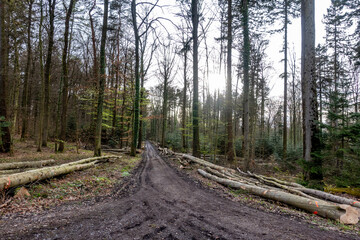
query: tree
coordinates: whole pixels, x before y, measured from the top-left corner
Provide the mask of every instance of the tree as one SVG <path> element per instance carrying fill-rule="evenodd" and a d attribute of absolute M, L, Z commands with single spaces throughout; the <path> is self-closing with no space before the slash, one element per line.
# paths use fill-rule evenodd
<path fill-rule="evenodd" d="M 71 0 L 68 7 L 65 20 L 64 44 L 62 59 L 62 75 L 63 79 L 62 100 L 62 104 L 61 123 L 60 142 L 58 152 L 63 152 L 64 151 L 66 136 L 67 123 L 68 93 L 68 61 L 67 57 L 68 55 L 68 49 L 70 44 L 69 41 L 69 37 L 70 19 L 73 10 L 75 6 L 76 0 Z"/>
<path fill-rule="evenodd" d="M 301 75 L 302 95 L 303 117 L 303 152 L 304 160 L 306 164 L 304 178 L 309 181 L 322 181 L 322 160 L 320 154 L 321 146 L 319 134 L 317 100 L 315 70 L 315 20 L 314 16 L 315 12 L 315 5 L 314 0 L 302 0 L 301 3 L 302 50 L 301 63 Z"/>
<path fill-rule="evenodd" d="M 226 117 L 227 139 L 227 149 L 226 147 L 227 153 L 227 160 L 231 162 L 234 162 L 235 158 L 235 154 L 233 140 L 233 126 L 232 121 L 233 117 L 232 100 L 232 0 L 228 0 L 228 6 L 227 39 L 227 71 L 226 94 Z"/>
<path fill-rule="evenodd" d="M 29 107 L 29 80 L 31 61 L 31 54 L 32 50 L 31 39 L 32 14 L 32 9 L 34 0 L 29 0 L 28 3 L 28 18 L 27 39 L 27 62 L 25 70 L 24 79 L 24 84 L 22 100 L 22 125 L 21 138 L 23 141 L 26 137 L 28 125 Z"/>
<path fill-rule="evenodd" d="M 244 111 L 243 122 L 244 134 L 243 149 L 245 165 L 245 171 L 249 170 L 250 166 L 249 147 L 249 94 L 249 75 L 250 53 L 250 48 L 249 27 L 248 4 L 248 0 L 242 0 L 242 12 L 243 34 L 243 59 L 244 57 L 243 64 L 244 83 L 243 90 L 243 107 Z"/>
<path fill-rule="evenodd" d="M 0 152 L 11 152 L 12 148 L 12 144 L 10 131 L 9 127 L 10 125 L 7 121 L 6 91 L 5 73 L 4 62 L 6 52 L 4 46 L 4 42 L 6 41 L 4 32 L 4 24 L 5 4 L 3 0 L 0 0 Z"/>
<path fill-rule="evenodd" d="M 108 8 L 109 2 L 110 1 L 106 0 L 104 2 L 104 9 L 103 22 L 101 39 L 100 54 L 100 71 L 99 84 L 98 101 L 96 121 L 95 137 L 94 150 L 94 156 L 101 156 L 101 136 L 102 122 L 103 110 L 104 96 L 104 92 L 106 80 L 106 71 L 105 73 L 106 63 L 105 50 L 107 34 L 108 14 Z"/>
<path fill-rule="evenodd" d="M 49 16 L 49 26 L 50 24 L 48 35 L 48 48 L 46 61 L 44 75 L 45 82 L 44 87 L 44 113 L 42 137 L 42 146 L 46 147 L 47 146 L 48 134 L 49 114 L 50 94 L 50 85 L 51 69 L 52 59 L 54 40 L 54 30 L 55 12 L 56 0 L 48 0 Z"/>
<path fill-rule="evenodd" d="M 44 83 L 45 85 L 44 78 L 44 73 L 43 56 L 43 52 L 42 31 L 44 17 L 43 14 L 43 0 L 40 0 L 40 15 L 39 30 L 38 34 L 39 40 L 39 53 L 40 73 L 41 84 L 40 93 L 40 105 L 38 130 L 37 147 L 37 151 L 41 153 L 41 148 L 43 133 L 44 110 Z"/>
<path fill-rule="evenodd" d="M 193 156 L 198 157 L 200 156 L 200 147 L 199 124 L 199 108 L 198 85 L 198 27 L 199 23 L 198 6 L 198 0 L 192 0 L 191 3 L 192 24 L 193 26 L 192 36 L 193 40 Z"/>
<path fill-rule="evenodd" d="M 137 145 L 139 138 L 140 112 L 140 43 L 141 37 L 149 31 L 152 27 L 152 23 L 156 21 L 156 19 L 147 22 L 150 14 L 157 5 L 160 0 L 157 0 L 154 4 L 147 2 L 143 4 L 150 4 L 151 6 L 144 17 L 141 20 L 139 26 L 137 23 L 137 12 L 136 7 L 137 5 L 135 0 L 132 0 L 131 5 L 131 10 L 132 22 L 135 39 L 135 69 L 134 67 L 135 75 L 135 86 L 134 109 L 134 116 L 132 133 L 131 156 L 136 156 L 136 151 Z M 144 25 L 146 25 L 145 29 L 140 35 L 139 31 Z"/>
<path fill-rule="evenodd" d="M 133 136 L 131 148 L 131 156 L 135 156 L 136 154 L 136 150 L 138 137 L 139 123 L 139 115 L 140 109 L 139 111 L 140 99 L 140 85 L 139 64 L 139 45 L 140 39 L 139 32 L 137 24 L 137 19 L 136 4 L 135 0 L 132 0 L 131 5 L 131 10 L 133 27 L 135 38 L 135 88 L 134 115 L 133 132 Z"/>

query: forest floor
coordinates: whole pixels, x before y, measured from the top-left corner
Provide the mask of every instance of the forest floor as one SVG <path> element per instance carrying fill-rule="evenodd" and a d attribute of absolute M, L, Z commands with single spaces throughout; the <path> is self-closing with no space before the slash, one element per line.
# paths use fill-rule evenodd
<path fill-rule="evenodd" d="M 242 201 L 235 201 L 233 197 L 242 193 L 228 192 L 212 185 L 215 183 L 207 182 L 203 179 L 181 170 L 170 160 L 160 157 L 152 145 L 147 143 L 143 159 L 127 180 L 114 185 L 112 193 L 101 197 L 94 197 L 86 201 L 72 201 L 45 210 L 32 212 L 28 214 L 8 214 L 0 217 L 1 239 L 360 239 L 360 235 L 356 234 L 355 230 L 349 233 L 340 232 L 338 227 L 323 227 L 318 224 L 313 224 L 299 215 L 283 211 L 271 211 L 259 208 L 257 203 L 252 205 Z"/>

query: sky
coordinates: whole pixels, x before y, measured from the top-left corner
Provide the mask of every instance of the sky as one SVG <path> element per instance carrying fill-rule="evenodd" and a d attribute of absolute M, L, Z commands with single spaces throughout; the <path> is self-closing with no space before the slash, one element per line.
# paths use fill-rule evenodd
<path fill-rule="evenodd" d="M 213 56 L 211 57 L 208 77 L 204 77 L 205 53 L 204 42 L 200 42 L 199 53 L 199 67 L 203 69 L 199 69 L 200 85 L 199 87 L 202 88 L 202 84 L 203 78 L 209 87 L 211 94 L 217 89 L 221 91 L 225 90 L 226 79 L 224 71 L 219 72 L 219 43 L 215 41 L 215 37 L 219 37 L 219 24 L 215 19 L 207 35 L 207 42 L 209 50 Z M 284 65 L 281 61 L 283 58 L 283 53 L 280 52 L 283 46 L 283 33 L 279 33 L 271 35 L 269 45 L 266 51 L 267 59 L 272 68 L 267 74 L 269 79 L 269 86 L 271 90 L 270 95 L 272 97 L 279 97 L 283 96 L 283 79 L 278 76 L 283 73 Z M 298 59 L 297 64 L 300 70 L 301 42 L 301 18 L 292 19 L 292 24 L 288 26 L 288 40 L 289 54 L 295 50 L 297 59 Z M 315 0 L 315 10 L 316 44 L 324 42 L 326 33 L 324 24 L 322 22 L 323 17 L 331 3 L 331 0 Z M 176 24 L 177 20 L 174 17 L 173 13 L 177 10 L 177 7 L 169 7 L 168 9 L 173 9 L 173 12 L 166 10 L 166 7 L 162 10 L 157 10 L 156 15 L 160 15 L 173 20 Z M 175 84 L 181 85 L 182 81 L 182 67 L 182 60 L 177 61 L 178 67 L 177 76 L 175 79 Z M 147 83 L 147 87 L 155 86 L 161 80 L 151 77 Z M 238 54 L 236 50 L 233 50 L 233 65 L 238 64 Z M 171 23 L 167 22 L 162 23 L 170 32 L 174 31 Z M 236 76 L 235 67 L 233 67 L 233 89 L 235 89 L 236 81 Z M 176 5 L 175 0 L 167 0 L 165 4 Z M 216 15 L 217 6 L 212 8 L 212 15 Z M 241 84 L 239 84 L 239 91 L 241 91 Z M 154 66 L 156 71 L 156 66 Z"/>

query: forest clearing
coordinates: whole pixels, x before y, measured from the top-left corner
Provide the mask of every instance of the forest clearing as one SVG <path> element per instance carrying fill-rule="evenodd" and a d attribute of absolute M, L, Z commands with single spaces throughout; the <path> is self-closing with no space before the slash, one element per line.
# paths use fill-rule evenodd
<path fill-rule="evenodd" d="M 360 0 L 148 0 L 0 0 L 0 239 L 311 239 L 360 239 L 360 73 Z"/>

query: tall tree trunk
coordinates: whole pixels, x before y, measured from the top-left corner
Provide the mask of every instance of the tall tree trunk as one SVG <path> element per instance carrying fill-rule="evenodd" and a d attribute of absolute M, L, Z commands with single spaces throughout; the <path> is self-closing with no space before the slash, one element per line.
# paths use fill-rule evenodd
<path fill-rule="evenodd" d="M 93 52 L 93 87 L 95 88 L 95 92 L 98 92 L 99 76 L 98 76 L 99 71 L 97 55 L 96 40 L 95 28 L 92 13 L 96 6 L 96 0 L 94 0 L 93 4 L 89 11 L 89 16 L 91 31 L 92 50 Z M 94 94 L 93 97 L 93 107 L 92 112 L 91 114 L 96 112 L 97 104 L 96 100 L 97 100 L 96 96 L 98 95 Z M 91 120 L 90 127 L 90 131 L 95 131 L 96 119 L 92 117 Z"/>
<path fill-rule="evenodd" d="M 15 136 L 17 124 L 19 112 L 19 106 L 20 86 L 20 80 L 19 61 L 19 56 L 18 41 L 16 38 L 14 41 L 14 84 L 13 101 L 13 106 L 12 125 L 11 134 Z"/>
<path fill-rule="evenodd" d="M 62 100 L 62 106 L 61 121 L 60 140 L 58 152 L 62 152 L 64 151 L 66 136 L 67 123 L 68 93 L 68 66 L 67 68 L 68 61 L 67 57 L 68 53 L 69 41 L 69 36 L 70 20 L 72 13 L 73 9 L 75 6 L 75 0 L 71 0 L 66 14 L 65 25 L 64 41 L 64 45 L 62 59 L 62 73 L 63 79 Z"/>
<path fill-rule="evenodd" d="M 117 105 L 118 97 L 119 79 L 119 62 L 117 61 L 115 68 L 115 79 L 114 102 L 113 110 L 112 129 L 112 134 L 114 137 L 115 133 L 117 118 Z M 117 59 L 119 58 L 118 56 Z"/>
<path fill-rule="evenodd" d="M 40 90 L 40 97 L 39 118 L 38 131 L 37 148 L 37 152 L 41 152 L 42 135 L 43 131 L 44 115 L 44 75 L 43 54 L 43 50 L 42 33 L 43 17 L 44 19 L 43 12 L 43 0 L 41 0 L 40 3 L 40 16 L 39 31 L 38 35 L 39 39 L 39 52 L 40 72 L 41 87 Z"/>
<path fill-rule="evenodd" d="M 228 0 L 228 21 L 227 25 L 228 29 L 227 36 L 227 71 L 226 94 L 226 117 L 227 139 L 227 149 L 226 147 L 227 152 L 226 154 L 228 162 L 234 162 L 235 160 L 235 155 L 233 139 L 233 128 L 232 117 L 233 113 L 232 104 L 232 52 L 232 0 Z"/>
<path fill-rule="evenodd" d="M 192 21 L 193 29 L 192 33 L 193 41 L 193 155 L 196 157 L 200 157 L 200 147 L 199 124 L 199 110 L 198 87 L 198 26 L 199 22 L 198 5 L 198 0 L 192 0 L 191 3 Z"/>
<path fill-rule="evenodd" d="M 123 148 L 123 141 L 125 129 L 124 116 L 125 112 L 126 100 L 126 82 L 127 62 L 127 53 L 125 53 L 124 60 L 125 58 L 123 77 L 123 85 L 122 102 L 121 112 L 120 121 L 120 137 L 119 135 L 120 141 L 120 148 Z"/>
<path fill-rule="evenodd" d="M 50 83 L 51 69 L 52 53 L 54 42 L 54 24 L 55 12 L 56 0 L 48 0 L 49 6 L 49 13 L 50 25 L 48 39 L 48 49 L 46 62 L 45 66 L 44 77 L 45 82 L 44 87 L 44 110 L 43 129 L 42 146 L 46 147 L 47 146 L 48 134 L 49 114 L 50 94 Z"/>
<path fill-rule="evenodd" d="M 293 97 L 293 128 L 293 146 L 295 149 L 296 145 L 296 128 L 297 130 L 296 123 L 296 102 L 295 81 L 295 71 L 296 70 L 294 70 L 293 77 L 292 89 Z M 294 58 L 294 69 L 295 69 L 295 60 L 296 61 Z"/>
<path fill-rule="evenodd" d="M 131 156 L 135 156 L 136 154 L 136 150 L 138 138 L 139 126 L 139 119 L 140 91 L 140 86 L 139 65 L 139 44 L 140 38 L 136 19 L 137 17 L 136 8 L 136 4 L 135 0 L 132 0 L 131 5 L 132 20 L 134 33 L 135 37 L 135 90 L 134 109 L 134 113 L 133 130 L 132 134 L 133 134 L 132 140 L 131 151 Z"/>
<path fill-rule="evenodd" d="M 141 80 L 140 87 L 140 109 L 139 128 L 139 134 L 137 148 L 141 148 L 143 133 L 143 120 L 142 120 L 144 112 L 143 106 L 142 106 L 144 94 L 145 89 L 144 88 L 145 75 L 144 68 L 144 51 L 142 51 L 140 65 L 140 76 Z"/>
<path fill-rule="evenodd" d="M 314 0 L 302 0 L 301 3 L 302 38 L 301 76 L 302 90 L 303 120 L 303 136 L 304 160 L 307 162 L 308 166 L 305 171 L 305 179 L 309 180 L 322 181 L 322 161 L 319 155 L 320 147 L 319 129 L 317 121 L 318 121 L 317 97 L 316 90 L 315 65 L 315 18 L 314 20 L 315 9 Z"/>
<path fill-rule="evenodd" d="M 244 165 L 245 171 L 249 170 L 250 166 L 249 149 L 249 80 L 250 48 L 249 28 L 248 9 L 248 0 L 243 0 L 242 10 L 243 18 L 243 30 L 244 46 L 243 50 L 244 62 L 243 66 L 244 76 L 244 89 L 243 87 L 244 109 L 243 125 L 244 129 L 244 140 L 243 144 L 244 148 L 243 153 L 244 151 L 245 167 Z"/>
<path fill-rule="evenodd" d="M 287 81 L 288 77 L 287 68 L 287 45 L 288 45 L 287 41 L 288 29 L 287 30 L 288 24 L 288 0 L 284 0 L 284 13 L 285 11 L 284 28 L 285 32 L 284 39 L 284 104 L 283 109 L 284 107 L 283 124 L 283 160 L 285 160 L 287 156 Z"/>
<path fill-rule="evenodd" d="M 187 152 L 186 137 L 186 114 L 187 96 L 187 59 L 188 43 L 185 43 L 184 48 L 184 80 L 183 95 L 182 114 L 182 150 L 183 152 Z"/>
<path fill-rule="evenodd" d="M 105 59 L 106 61 L 105 51 L 106 39 L 107 35 L 108 13 L 108 8 L 109 2 L 108 0 L 104 0 L 104 10 L 103 21 L 101 41 L 100 52 L 100 70 L 99 87 L 98 102 L 97 111 L 96 126 L 95 135 L 94 152 L 94 156 L 101 156 L 101 139 L 102 119 L 103 111 L 104 93 L 106 78 L 105 70 L 106 64 Z"/>
<path fill-rule="evenodd" d="M 165 75 L 164 82 L 163 100 L 162 117 L 162 124 L 161 141 L 161 146 L 164 147 L 165 147 L 165 140 L 166 136 L 165 131 L 166 133 L 167 117 L 167 112 L 168 92 L 168 80 L 166 76 Z M 165 69 L 164 69 L 165 71 L 167 70 Z"/>
<path fill-rule="evenodd" d="M 32 16 L 32 12 L 33 0 L 28 1 L 28 7 L 29 7 L 28 11 L 27 42 L 27 60 L 24 77 L 24 83 L 22 101 L 22 123 L 21 140 L 25 140 L 27 132 L 28 125 L 29 111 L 29 80 L 31 61 L 31 50 L 32 52 L 31 46 L 32 48 L 31 41 L 31 34 Z"/>
<path fill-rule="evenodd" d="M 5 4 L 3 0 L 0 0 L 0 131 L 1 135 L 0 144 L 0 152 L 12 152 L 12 147 L 11 136 L 9 127 L 6 121 L 7 121 L 6 92 L 6 78 L 5 80 L 6 71 L 4 63 L 6 56 L 5 42 L 6 40 L 6 34 L 4 34 L 5 23 L 4 19 L 5 9 Z"/>

